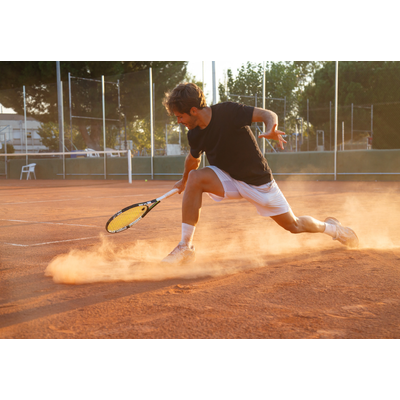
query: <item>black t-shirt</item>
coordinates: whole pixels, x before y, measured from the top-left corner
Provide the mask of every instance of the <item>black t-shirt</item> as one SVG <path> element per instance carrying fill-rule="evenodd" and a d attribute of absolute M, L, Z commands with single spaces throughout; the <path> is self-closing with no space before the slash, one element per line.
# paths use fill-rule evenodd
<path fill-rule="evenodd" d="M 211 106 L 212 112 L 212 117 L 208 126 L 202 130 L 198 127 L 188 132 L 188 139 L 191 150 L 190 151 L 193 157 L 197 158 L 205 151 L 209 164 L 217 167 L 230 174 L 234 179 L 239 180 L 252 185 L 259 186 L 270 182 L 273 178 L 272 173 L 268 165 L 267 160 L 263 157 L 253 133 L 250 128 L 254 108 L 246 105 L 230 102 L 226 102 Z"/>

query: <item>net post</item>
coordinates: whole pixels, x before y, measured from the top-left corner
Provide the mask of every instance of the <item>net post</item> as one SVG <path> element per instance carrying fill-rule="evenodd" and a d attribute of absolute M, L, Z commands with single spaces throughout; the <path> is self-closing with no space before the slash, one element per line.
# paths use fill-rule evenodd
<path fill-rule="evenodd" d="M 26 107 L 26 93 L 25 86 L 23 86 L 23 92 L 24 110 L 24 124 L 25 142 L 25 152 L 28 154 L 27 145 L 27 126 Z M 26 154 L 26 164 L 28 164 L 28 155 L 27 156 Z"/>
<path fill-rule="evenodd" d="M 132 184 L 132 167 L 131 150 L 128 150 L 127 156 L 128 160 L 128 180 L 129 184 Z"/>

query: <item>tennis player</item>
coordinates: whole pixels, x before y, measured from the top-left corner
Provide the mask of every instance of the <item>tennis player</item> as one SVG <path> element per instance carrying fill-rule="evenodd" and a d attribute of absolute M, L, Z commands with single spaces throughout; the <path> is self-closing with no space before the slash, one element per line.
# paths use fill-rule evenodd
<path fill-rule="evenodd" d="M 216 202 L 233 199 L 245 199 L 255 206 L 261 216 L 270 217 L 280 226 L 294 234 L 306 232 L 313 233 L 324 233 L 347 246 L 353 248 L 358 246 L 358 238 L 353 230 L 342 226 L 336 218 L 329 217 L 323 222 L 309 216 L 295 216 L 283 194 L 280 190 L 250 128 L 252 122 L 261 122 L 265 124 L 266 132 L 258 137 L 276 141 L 283 150 L 285 141 L 282 136 L 284 133 L 278 130 L 278 117 L 273 111 L 231 102 L 218 103 L 210 107 L 206 105 L 205 96 L 199 87 L 192 83 L 185 83 L 179 85 L 164 97 L 164 105 L 170 115 L 175 115 L 179 123 L 183 124 L 189 129 L 188 136 L 190 151 L 185 161 L 183 178 L 173 186 L 184 193 L 182 207 L 182 233 L 181 240 L 177 246 L 162 262 L 184 264 L 195 260 L 195 249 L 192 243 L 196 226 L 199 220 L 202 203 L 202 193 L 208 193 Z M 203 152 L 205 152 L 210 166 L 198 170 Z"/>

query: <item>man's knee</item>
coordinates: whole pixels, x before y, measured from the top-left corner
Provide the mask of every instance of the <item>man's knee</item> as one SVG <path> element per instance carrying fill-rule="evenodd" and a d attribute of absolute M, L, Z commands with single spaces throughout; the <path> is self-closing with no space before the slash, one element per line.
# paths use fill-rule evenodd
<path fill-rule="evenodd" d="M 187 184 L 192 185 L 198 185 L 201 183 L 202 179 L 200 175 L 198 170 L 191 170 L 188 175 L 188 179 Z"/>
<path fill-rule="evenodd" d="M 203 170 L 193 170 L 189 172 L 188 176 L 187 187 L 193 189 L 199 190 L 203 190 L 206 186 L 208 182 L 206 174 L 204 174 Z"/>
<path fill-rule="evenodd" d="M 295 235 L 301 233 L 302 231 L 300 227 L 299 221 L 297 219 L 293 221 L 292 221 L 284 226 L 282 227 L 285 229 L 289 232 L 294 234 Z"/>

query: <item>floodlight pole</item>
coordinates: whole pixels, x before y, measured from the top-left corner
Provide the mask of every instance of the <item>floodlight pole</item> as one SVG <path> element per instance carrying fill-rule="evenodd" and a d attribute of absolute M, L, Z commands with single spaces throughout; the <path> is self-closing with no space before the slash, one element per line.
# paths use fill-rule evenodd
<path fill-rule="evenodd" d="M 213 105 L 217 103 L 216 96 L 216 76 L 215 61 L 212 61 L 212 78 L 213 96 L 212 103 Z"/>
<path fill-rule="evenodd" d="M 338 109 L 338 70 L 339 64 L 338 66 L 338 61 L 336 61 L 335 72 L 335 110 L 334 131 L 334 138 L 335 136 L 334 143 L 334 179 L 336 182 L 337 178 L 337 133 L 338 125 L 337 127 Z"/>

